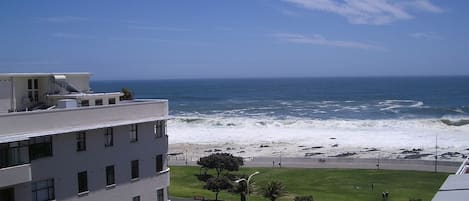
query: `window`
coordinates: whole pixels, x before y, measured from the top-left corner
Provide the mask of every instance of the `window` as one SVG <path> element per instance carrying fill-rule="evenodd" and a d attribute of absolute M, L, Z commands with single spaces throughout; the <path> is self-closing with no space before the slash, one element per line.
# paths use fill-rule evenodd
<path fill-rule="evenodd" d="M 55 199 L 54 184 L 54 179 L 48 179 L 46 180 L 38 181 L 31 184 L 32 194 L 32 200 L 35 201 L 48 201 L 53 200 Z"/>
<path fill-rule="evenodd" d="M 38 79 L 28 79 L 28 97 L 31 103 L 32 102 L 38 102 L 39 97 L 38 88 Z"/>
<path fill-rule="evenodd" d="M 116 104 L 116 99 L 114 98 L 109 98 L 108 103 L 109 104 Z"/>
<path fill-rule="evenodd" d="M 162 188 L 163 189 L 158 189 L 157 192 L 157 201 L 164 201 L 164 189 Z"/>
<path fill-rule="evenodd" d="M 163 171 L 163 155 L 157 155 L 156 158 L 156 172 L 160 172 Z"/>
<path fill-rule="evenodd" d="M 77 132 L 76 139 L 76 143 L 77 147 L 76 148 L 78 152 L 83 151 L 87 150 L 86 149 L 86 133 L 84 132 L 79 132 L 78 134 Z"/>
<path fill-rule="evenodd" d="M 52 136 L 43 136 L 39 137 L 35 137 L 30 139 L 29 144 L 29 154 L 30 160 L 38 159 L 44 157 L 52 156 Z"/>
<path fill-rule="evenodd" d="M 139 177 L 139 161 L 137 160 L 132 160 L 131 163 L 131 179 L 135 179 Z"/>
<path fill-rule="evenodd" d="M 140 201 L 140 196 L 136 196 L 132 198 L 132 201 Z"/>
<path fill-rule="evenodd" d="M 161 137 L 165 135 L 166 135 L 166 121 L 162 120 L 163 121 L 156 121 L 154 127 L 154 133 L 156 136 L 157 137 Z"/>
<path fill-rule="evenodd" d="M 96 99 L 95 101 L 95 105 L 99 106 L 97 105 L 103 105 L 103 100 L 101 99 Z"/>
<path fill-rule="evenodd" d="M 89 106 L 89 100 L 81 100 L 81 106 L 84 107 Z"/>
<path fill-rule="evenodd" d="M 135 142 L 138 141 L 138 125 L 136 124 L 131 124 L 130 127 L 130 140 L 131 142 Z"/>
<path fill-rule="evenodd" d="M 106 128 L 105 131 L 104 135 L 105 137 L 105 147 L 112 147 L 113 145 L 113 128 Z"/>
<path fill-rule="evenodd" d="M 78 176 L 78 193 L 88 192 L 86 191 L 88 191 L 87 178 L 87 171 L 82 171 L 84 172 L 79 172 L 77 176 Z"/>
<path fill-rule="evenodd" d="M 0 168 L 2 168 L 14 166 L 29 163 L 29 148 L 28 150 L 29 142 L 27 141 L 18 141 L 16 142 L 4 143 L 0 144 Z"/>
<path fill-rule="evenodd" d="M 106 184 L 107 186 L 115 184 L 115 178 L 114 169 L 114 165 L 109 165 L 111 166 L 106 166 Z"/>

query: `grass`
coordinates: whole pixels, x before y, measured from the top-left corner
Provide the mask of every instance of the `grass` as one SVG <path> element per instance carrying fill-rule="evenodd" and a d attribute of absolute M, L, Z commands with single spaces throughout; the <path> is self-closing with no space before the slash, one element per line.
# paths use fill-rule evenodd
<path fill-rule="evenodd" d="M 278 180 L 284 183 L 288 192 L 286 196 L 279 199 L 279 201 L 291 200 L 298 195 L 312 195 L 315 201 L 380 201 L 382 192 L 387 190 L 390 194 L 390 201 L 409 201 L 409 198 L 419 198 L 425 201 L 430 201 L 445 179 L 448 174 L 444 173 L 440 173 L 409 171 L 379 170 L 324 169 L 275 168 L 242 168 L 239 173 L 249 174 L 255 171 L 262 172 L 254 177 L 255 188 L 258 189 L 270 180 Z M 195 175 L 199 173 L 199 167 L 171 167 L 171 174 L 170 197 L 191 198 L 196 195 L 204 196 L 207 199 L 214 199 L 215 195 L 213 192 L 203 189 L 203 183 L 197 180 Z M 218 199 L 235 201 L 240 200 L 239 195 L 231 194 L 227 192 L 221 192 Z M 264 201 L 268 200 L 256 193 L 250 196 L 250 201 Z M 374 184 L 374 191 L 371 190 L 371 184 Z"/>

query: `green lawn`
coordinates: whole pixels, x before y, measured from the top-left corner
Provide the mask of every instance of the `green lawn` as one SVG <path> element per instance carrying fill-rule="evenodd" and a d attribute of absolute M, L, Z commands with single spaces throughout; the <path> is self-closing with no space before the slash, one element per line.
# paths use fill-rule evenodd
<path fill-rule="evenodd" d="M 313 195 L 315 201 L 381 201 L 381 192 L 386 191 L 390 192 L 390 201 L 407 201 L 411 198 L 420 198 L 424 201 L 430 201 L 448 174 L 440 173 L 409 171 L 373 170 L 328 169 L 272 168 L 243 168 L 239 171 L 248 174 L 257 171 L 262 172 L 254 177 L 255 187 L 258 189 L 269 180 L 281 180 L 285 185 L 289 194 L 279 200 L 292 200 L 297 195 Z M 171 175 L 170 196 L 185 198 L 191 198 L 195 195 L 199 195 L 203 196 L 207 199 L 214 199 L 214 192 L 202 189 L 203 183 L 197 180 L 195 175 L 199 173 L 199 167 L 171 167 Z M 234 195 L 227 192 L 221 192 L 218 199 L 236 201 L 240 199 L 238 195 Z M 255 193 L 251 197 L 251 201 L 264 201 L 268 200 Z M 374 191 L 371 190 L 371 184 L 374 184 Z"/>

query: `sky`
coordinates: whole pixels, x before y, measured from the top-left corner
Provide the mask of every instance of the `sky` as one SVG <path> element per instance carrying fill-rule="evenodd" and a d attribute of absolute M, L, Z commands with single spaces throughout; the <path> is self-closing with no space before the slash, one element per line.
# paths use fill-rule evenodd
<path fill-rule="evenodd" d="M 465 0 L 234 0 L 188 0 L 94 1 L 5 0 L 0 2 L 0 73 L 15 72 L 91 72 L 96 80 L 141 79 L 219 78 L 288 77 L 385 76 L 424 76 L 469 75 L 469 1 Z"/>

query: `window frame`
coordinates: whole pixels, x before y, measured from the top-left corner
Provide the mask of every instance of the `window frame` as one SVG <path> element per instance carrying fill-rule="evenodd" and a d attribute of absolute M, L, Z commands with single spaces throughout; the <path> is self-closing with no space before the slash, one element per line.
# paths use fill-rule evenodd
<path fill-rule="evenodd" d="M 140 201 L 140 196 L 134 196 L 133 198 L 132 196 L 132 201 Z"/>
<path fill-rule="evenodd" d="M 55 200 L 55 191 L 54 180 L 53 178 L 51 179 L 47 179 L 34 182 L 31 183 L 32 201 L 45 201 L 43 200 L 39 200 L 38 197 L 38 192 L 45 191 L 47 191 L 47 199 L 45 200 Z M 44 182 L 46 183 L 44 187 L 42 184 L 40 184 Z"/>
<path fill-rule="evenodd" d="M 137 142 L 138 140 L 138 124 L 130 124 L 129 133 L 130 142 Z"/>
<path fill-rule="evenodd" d="M 82 131 L 84 132 L 78 132 L 76 135 L 76 151 L 79 152 L 86 151 L 86 132 Z"/>
<path fill-rule="evenodd" d="M 103 99 L 96 99 L 94 100 L 95 106 L 99 106 L 103 105 Z"/>
<path fill-rule="evenodd" d="M 3 168 L 30 163 L 29 141 L 27 140 L 23 140 L 25 141 L 20 141 L 4 143 L 0 143 L 0 169 Z"/>
<path fill-rule="evenodd" d="M 30 161 L 38 159 L 45 157 L 53 156 L 53 140 L 51 135 L 47 135 L 49 136 L 42 136 L 30 138 L 29 143 L 29 159 Z"/>
<path fill-rule="evenodd" d="M 39 83 L 38 79 L 28 79 L 27 84 L 28 97 L 29 101 L 33 103 L 37 103 L 39 100 L 39 91 L 38 87 Z"/>
<path fill-rule="evenodd" d="M 166 120 L 159 120 L 155 122 L 154 127 L 154 133 L 156 137 L 156 138 L 160 138 L 161 137 L 166 136 Z"/>
<path fill-rule="evenodd" d="M 116 98 L 109 98 L 108 100 L 108 104 L 111 105 L 117 104 L 116 103 Z"/>
<path fill-rule="evenodd" d="M 81 107 L 86 107 L 90 106 L 89 101 L 90 100 L 85 99 L 87 100 L 81 100 L 80 103 Z"/>
<path fill-rule="evenodd" d="M 164 161 L 163 156 L 162 154 L 158 154 L 158 156 L 157 154 L 155 158 L 156 172 L 158 173 L 164 170 Z"/>
<path fill-rule="evenodd" d="M 105 167 L 106 175 L 106 186 L 111 186 L 116 184 L 115 179 L 115 167 L 114 165 L 110 165 Z"/>
<path fill-rule="evenodd" d="M 160 188 L 162 189 L 157 189 L 157 201 L 164 201 L 164 188 Z"/>
<path fill-rule="evenodd" d="M 88 186 L 88 178 L 87 171 L 77 172 L 77 181 L 78 193 L 84 193 L 89 191 Z"/>
<path fill-rule="evenodd" d="M 138 179 L 140 175 L 139 172 L 139 160 L 132 160 L 131 163 L 131 179 L 134 180 L 134 179 Z"/>
<path fill-rule="evenodd" d="M 114 128 L 112 127 L 107 127 L 109 128 L 105 128 L 105 134 L 104 132 L 105 142 L 105 147 L 110 147 L 114 146 L 114 138 L 113 136 L 114 132 Z"/>

